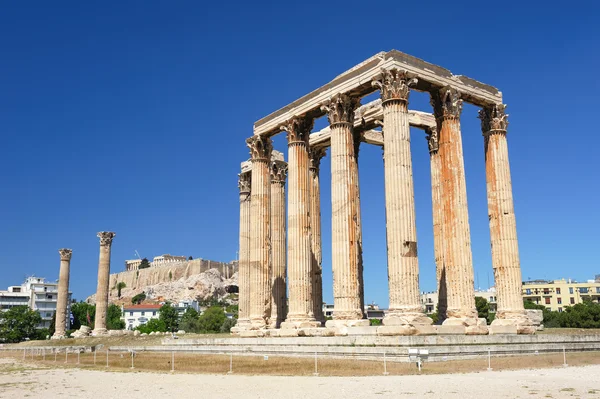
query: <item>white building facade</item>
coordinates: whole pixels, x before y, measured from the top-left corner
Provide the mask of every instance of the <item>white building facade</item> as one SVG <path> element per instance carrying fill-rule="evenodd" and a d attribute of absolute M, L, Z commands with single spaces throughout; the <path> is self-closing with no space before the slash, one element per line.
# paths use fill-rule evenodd
<path fill-rule="evenodd" d="M 146 324 L 150 319 L 159 319 L 159 311 L 162 305 L 158 304 L 141 304 L 139 305 L 130 305 L 122 307 L 122 315 L 121 320 L 125 321 L 126 329 L 133 330 L 141 325 Z"/>

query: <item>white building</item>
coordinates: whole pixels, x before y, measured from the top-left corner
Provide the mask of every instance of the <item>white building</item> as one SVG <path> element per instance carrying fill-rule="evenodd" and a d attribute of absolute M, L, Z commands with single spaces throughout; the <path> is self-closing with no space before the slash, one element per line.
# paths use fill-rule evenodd
<path fill-rule="evenodd" d="M 181 301 L 177 304 L 173 304 L 178 313 L 179 318 L 181 318 L 188 308 L 192 308 L 198 312 L 199 313 L 201 313 L 198 301 L 194 300 L 183 300 L 185 301 Z"/>
<path fill-rule="evenodd" d="M 438 302 L 438 292 L 436 291 L 434 292 L 425 292 L 421 293 L 421 302 L 425 307 L 425 313 L 430 314 L 435 313 L 437 308 Z M 481 297 L 486 299 L 489 304 L 489 311 L 495 313 L 497 308 L 496 293 L 495 287 L 492 287 L 487 290 L 475 290 L 475 297 Z"/>
<path fill-rule="evenodd" d="M 385 309 L 381 309 L 377 304 L 373 303 L 369 304 L 364 304 L 364 312 L 367 319 L 378 319 L 382 321 L 385 316 Z M 322 310 L 325 317 L 332 318 L 334 310 L 334 305 L 332 304 L 323 303 Z"/>
<path fill-rule="evenodd" d="M 0 310 L 7 310 L 13 307 L 26 305 L 31 309 L 38 312 L 42 318 L 42 322 L 36 327 L 41 328 L 49 328 L 56 308 L 58 289 L 58 282 L 47 282 L 45 278 L 41 278 L 33 276 L 27 278 L 23 284 L 19 286 L 10 286 L 6 291 L 0 291 Z M 71 294 L 69 291 L 69 296 L 67 312 L 67 329 L 70 329 L 70 312 Z"/>
<path fill-rule="evenodd" d="M 150 304 L 142 304 L 138 305 L 130 305 L 122 307 L 122 315 L 121 319 L 126 323 L 126 329 L 133 330 L 139 326 L 147 323 L 151 319 L 158 319 L 159 315 L 159 311 L 162 305 Z"/>

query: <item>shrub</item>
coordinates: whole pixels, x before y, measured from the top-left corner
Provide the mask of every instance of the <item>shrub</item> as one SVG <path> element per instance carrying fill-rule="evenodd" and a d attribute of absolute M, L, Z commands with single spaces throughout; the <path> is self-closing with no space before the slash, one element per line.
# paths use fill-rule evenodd
<path fill-rule="evenodd" d="M 216 333 L 221 331 L 221 327 L 226 320 L 226 316 L 222 308 L 217 306 L 209 307 L 199 318 L 200 322 L 200 331 L 208 333 Z"/>
<path fill-rule="evenodd" d="M 222 325 L 221 324 L 220 331 L 222 333 L 230 333 L 231 328 L 235 326 L 237 323 L 237 319 L 233 318 L 226 318 Z"/>

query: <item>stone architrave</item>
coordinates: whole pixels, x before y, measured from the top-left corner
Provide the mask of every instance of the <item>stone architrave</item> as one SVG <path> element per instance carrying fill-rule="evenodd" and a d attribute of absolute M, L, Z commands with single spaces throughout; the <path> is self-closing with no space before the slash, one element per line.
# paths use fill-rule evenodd
<path fill-rule="evenodd" d="M 282 322 L 285 320 L 287 307 L 286 284 L 286 214 L 285 187 L 287 175 L 287 164 L 283 161 L 276 160 L 271 162 L 270 168 L 271 178 L 271 231 L 272 253 L 272 272 L 271 276 L 272 288 L 270 327 L 275 328 L 279 328 Z"/>
<path fill-rule="evenodd" d="M 442 218 L 443 256 L 445 268 L 447 287 L 447 302 L 446 319 L 442 325 L 458 325 L 468 327 L 477 327 L 484 322 L 479 320 L 474 298 L 474 276 L 472 258 L 465 175 L 460 124 L 460 118 L 463 102 L 458 91 L 450 87 L 445 87 L 432 91 L 431 96 L 431 101 L 436 119 L 438 131 L 438 151 L 441 163 Z M 483 326 L 481 333 L 488 332 Z"/>
<path fill-rule="evenodd" d="M 67 313 L 68 309 L 70 269 L 70 263 L 72 255 L 72 250 L 64 248 L 59 250 L 60 258 L 60 266 L 58 286 L 58 291 L 56 307 L 55 331 L 51 339 L 59 339 L 66 338 L 68 315 Z"/>
<path fill-rule="evenodd" d="M 389 291 L 390 305 L 383 322 L 384 325 L 404 325 L 431 324 L 432 320 L 425 315 L 420 299 L 419 282 L 419 274 L 412 165 L 410 146 L 410 130 L 408 112 L 408 100 L 411 86 L 417 83 L 417 79 L 402 71 L 394 69 L 382 71 L 382 75 L 373 81 L 373 85 L 380 88 L 384 118 L 385 180 L 386 220 Z"/>
<path fill-rule="evenodd" d="M 333 320 L 327 321 L 326 325 L 334 327 L 348 325 L 368 325 L 368 320 L 364 320 L 361 295 L 362 290 L 361 283 L 360 249 L 359 216 L 360 200 L 357 192 L 358 172 L 355 143 L 355 137 L 353 133 L 354 110 L 359 103 L 357 99 L 344 94 L 337 94 L 322 109 L 327 112 L 331 131 L 331 164 L 332 238 L 332 260 L 334 303 Z"/>
<path fill-rule="evenodd" d="M 430 157 L 430 165 L 432 197 L 433 232 L 434 246 L 434 255 L 436 267 L 436 278 L 438 297 L 438 304 L 437 308 L 438 318 L 438 323 L 443 322 L 446 317 L 447 299 L 447 287 L 445 266 L 443 256 L 442 215 L 443 217 L 441 185 L 441 166 L 440 157 L 438 151 L 439 147 L 438 142 L 438 133 L 436 127 L 431 127 L 426 129 L 427 139 Z"/>
<path fill-rule="evenodd" d="M 323 312 L 323 294 L 322 271 L 322 245 L 321 222 L 320 195 L 320 183 L 319 176 L 321 159 L 326 155 L 326 148 L 309 148 L 309 154 L 310 192 L 310 217 L 312 238 L 311 243 L 312 272 L 314 276 L 313 285 L 313 312 L 316 320 L 324 324 L 325 320 Z"/>
<path fill-rule="evenodd" d="M 250 280 L 250 228 L 251 192 L 251 171 L 239 174 L 238 187 L 239 187 L 240 213 L 239 249 L 238 272 L 239 302 L 239 312 L 238 321 L 235 327 L 235 331 L 250 329 L 250 299 L 251 295 Z"/>
<path fill-rule="evenodd" d="M 271 194 L 269 165 L 272 151 L 272 142 L 269 137 L 253 136 L 246 141 L 250 150 L 252 167 L 251 176 L 251 224 L 250 247 L 250 318 L 252 329 L 260 329 L 268 327 L 271 310 Z"/>
<path fill-rule="evenodd" d="M 308 146 L 310 133 L 313 126 L 313 118 L 296 117 L 289 120 L 281 129 L 287 132 L 288 150 L 288 268 L 289 310 L 286 320 L 280 327 L 286 328 L 315 327 L 319 325 L 314 316 L 313 291 L 314 275 L 312 267 L 310 206 L 310 187 Z"/>
<path fill-rule="evenodd" d="M 484 138 L 484 144 L 486 168 L 486 178 L 492 259 L 497 296 L 497 312 L 491 330 L 496 326 L 515 325 L 520 333 L 535 333 L 535 327 L 527 316 L 523 305 L 522 294 L 522 284 L 515 215 L 514 210 L 511 179 L 506 135 L 508 122 L 504 104 L 498 104 L 493 106 L 484 108 L 480 111 L 480 116 Z"/>
<path fill-rule="evenodd" d="M 96 305 L 94 329 L 91 335 L 102 335 L 107 333 L 107 327 L 106 323 L 107 319 L 108 300 L 109 290 L 110 264 L 111 250 L 112 242 L 116 234 L 113 232 L 107 232 L 103 231 L 98 233 L 97 236 L 100 240 L 100 248 L 98 272 L 98 282 L 96 296 Z"/>

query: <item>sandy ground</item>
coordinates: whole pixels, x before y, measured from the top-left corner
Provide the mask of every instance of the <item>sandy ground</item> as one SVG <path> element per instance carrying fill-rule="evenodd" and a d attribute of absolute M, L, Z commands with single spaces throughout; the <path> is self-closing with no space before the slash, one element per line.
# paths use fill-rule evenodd
<path fill-rule="evenodd" d="M 571 367 L 539 370 L 497 371 L 463 374 L 441 375 L 357 377 L 290 377 L 149 373 L 143 372 L 115 372 L 73 369 L 56 369 L 42 368 L 38 365 L 28 365 L 12 359 L 0 359 L 0 398 L 86 398 L 107 399 L 112 398 L 147 399 L 160 397 L 245 398 L 360 398 L 409 396 L 416 398 L 512 398 L 600 398 L 600 366 Z"/>

